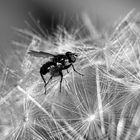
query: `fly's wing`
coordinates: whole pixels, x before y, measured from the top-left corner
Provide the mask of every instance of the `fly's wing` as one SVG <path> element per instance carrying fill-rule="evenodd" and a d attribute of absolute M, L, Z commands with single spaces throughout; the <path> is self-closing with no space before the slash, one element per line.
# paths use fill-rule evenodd
<path fill-rule="evenodd" d="M 41 51 L 37 51 L 31 50 L 27 53 L 30 55 L 36 57 L 41 57 L 45 58 L 50 57 L 54 57 L 56 55 L 53 55 L 53 54 Z"/>

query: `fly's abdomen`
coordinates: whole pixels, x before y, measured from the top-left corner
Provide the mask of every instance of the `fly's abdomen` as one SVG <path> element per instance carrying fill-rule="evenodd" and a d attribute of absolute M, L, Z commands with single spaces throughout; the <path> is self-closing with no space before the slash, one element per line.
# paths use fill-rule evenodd
<path fill-rule="evenodd" d="M 49 72 L 48 68 L 47 68 L 43 65 L 40 69 L 40 73 L 42 73 L 44 75 Z"/>
<path fill-rule="evenodd" d="M 44 75 L 48 73 L 49 71 L 50 73 L 50 70 L 53 66 L 54 68 L 54 63 L 52 62 L 48 62 L 44 64 L 40 69 L 40 73 L 42 73 Z"/>

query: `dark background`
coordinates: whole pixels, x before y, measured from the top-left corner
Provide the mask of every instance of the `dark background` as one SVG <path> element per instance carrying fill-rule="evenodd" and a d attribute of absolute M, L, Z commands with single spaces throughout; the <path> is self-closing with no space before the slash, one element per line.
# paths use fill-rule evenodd
<path fill-rule="evenodd" d="M 63 22 L 64 19 L 65 24 L 67 27 L 71 24 L 68 22 L 74 14 L 75 13 L 79 14 L 80 15 L 81 13 L 86 11 L 89 15 L 94 25 L 100 30 L 104 29 L 108 27 L 114 23 L 118 18 L 123 17 L 133 8 L 135 8 L 139 11 L 140 2 L 137 0 L 0 0 L 0 53 L 1 59 L 6 59 L 12 56 L 13 55 L 12 51 L 11 42 L 14 38 L 14 31 L 10 28 L 13 27 L 21 27 L 21 28 L 25 27 L 24 20 L 29 19 L 27 14 L 30 10 L 34 15 L 34 16 L 38 17 L 41 21 L 46 27 L 49 32 L 52 32 L 52 29 L 55 30 L 58 24 Z M 75 22 L 74 20 L 73 18 L 73 22 Z"/>

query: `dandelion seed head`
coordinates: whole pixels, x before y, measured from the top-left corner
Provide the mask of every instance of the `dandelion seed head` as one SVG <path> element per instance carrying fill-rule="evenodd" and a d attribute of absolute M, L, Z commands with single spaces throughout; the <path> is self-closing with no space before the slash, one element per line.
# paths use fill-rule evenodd
<path fill-rule="evenodd" d="M 135 109 L 139 110 L 138 104 L 133 95 L 134 94 L 139 95 L 139 86 L 140 80 L 137 73 L 139 73 L 139 45 L 137 37 L 133 32 L 138 29 L 127 20 L 122 30 L 122 26 L 116 28 L 113 33 L 108 39 L 103 41 L 97 33 L 92 26 L 92 22 L 88 19 L 87 25 L 91 31 L 92 37 L 89 40 L 84 38 L 76 39 L 76 34 L 66 31 L 66 29 L 60 27 L 53 37 L 48 35 L 48 38 L 39 37 L 31 32 L 26 30 L 18 30 L 26 35 L 30 36 L 30 43 L 22 46 L 22 47 L 26 46 L 24 59 L 21 65 L 23 69 L 24 75 L 13 90 L 2 94 L 2 98 L 0 98 L 0 108 L 4 103 L 13 104 L 9 108 L 11 115 L 12 124 L 14 124 L 12 138 L 15 139 L 53 139 L 58 139 L 62 140 L 67 139 L 74 139 L 78 140 L 88 139 L 105 139 L 101 136 L 107 135 L 109 140 L 120 139 L 122 135 L 126 138 L 123 139 L 130 139 L 129 135 L 137 133 L 139 128 L 139 111 L 135 111 Z M 50 59 L 35 58 L 27 54 L 28 53 L 29 49 L 39 51 L 45 51 L 53 54 L 62 53 L 69 51 L 79 53 L 76 64 L 74 63 L 77 71 L 80 70 L 84 71 L 84 76 L 79 76 L 69 67 L 69 73 L 63 71 L 62 93 L 59 92 L 60 86 L 60 77 L 54 77 L 51 82 L 47 85 L 46 90 L 47 95 L 44 95 L 44 84 L 40 76 L 39 71 L 40 66 L 45 63 Z M 20 100 L 20 105 L 23 110 L 21 111 L 17 110 L 15 100 L 10 99 L 16 97 L 14 93 L 24 95 L 25 96 L 19 96 Z M 1 77 L 3 86 L 6 83 L 7 73 L 3 71 L 3 75 Z M 49 72 L 45 77 L 46 80 L 50 77 Z M 4 120 L 4 112 L 0 121 Z M 99 44 L 105 44 L 106 44 L 105 48 Z M 97 45 L 93 45 L 94 40 Z M 16 45 L 21 45 L 21 43 L 16 43 Z M 133 130 L 134 125 L 136 130 Z M 102 42 L 104 43 L 96 43 L 98 42 Z"/>

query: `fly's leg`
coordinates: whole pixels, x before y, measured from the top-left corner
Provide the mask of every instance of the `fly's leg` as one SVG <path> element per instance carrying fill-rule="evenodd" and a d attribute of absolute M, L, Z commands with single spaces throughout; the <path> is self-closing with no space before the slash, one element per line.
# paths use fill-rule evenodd
<path fill-rule="evenodd" d="M 40 73 L 41 76 L 43 80 L 45 85 L 44 84 L 45 92 L 44 94 L 46 94 L 46 87 L 48 83 L 49 83 L 53 76 L 50 77 L 47 83 L 46 82 L 44 77 L 42 73 Z"/>
<path fill-rule="evenodd" d="M 78 74 L 84 76 L 84 75 L 80 73 L 75 69 L 73 64 L 71 64 L 74 71 Z"/>
<path fill-rule="evenodd" d="M 51 76 L 47 82 L 46 84 L 45 82 L 45 88 L 47 85 L 50 81 L 51 79 L 52 81 L 53 76 Z"/>
<path fill-rule="evenodd" d="M 67 73 L 69 73 L 69 72 L 67 68 Z"/>
<path fill-rule="evenodd" d="M 42 73 L 40 71 L 40 76 L 41 74 L 42 79 L 44 82 L 45 85 L 46 83 L 46 82 Z"/>
<path fill-rule="evenodd" d="M 53 76 L 51 76 L 47 82 L 47 84 L 46 82 L 44 86 L 45 90 L 45 93 L 43 94 L 46 94 L 46 87 L 48 83 L 52 80 Z"/>
<path fill-rule="evenodd" d="M 62 85 L 63 75 L 62 70 L 60 73 L 61 78 L 60 83 L 60 93 L 61 91 Z"/>

